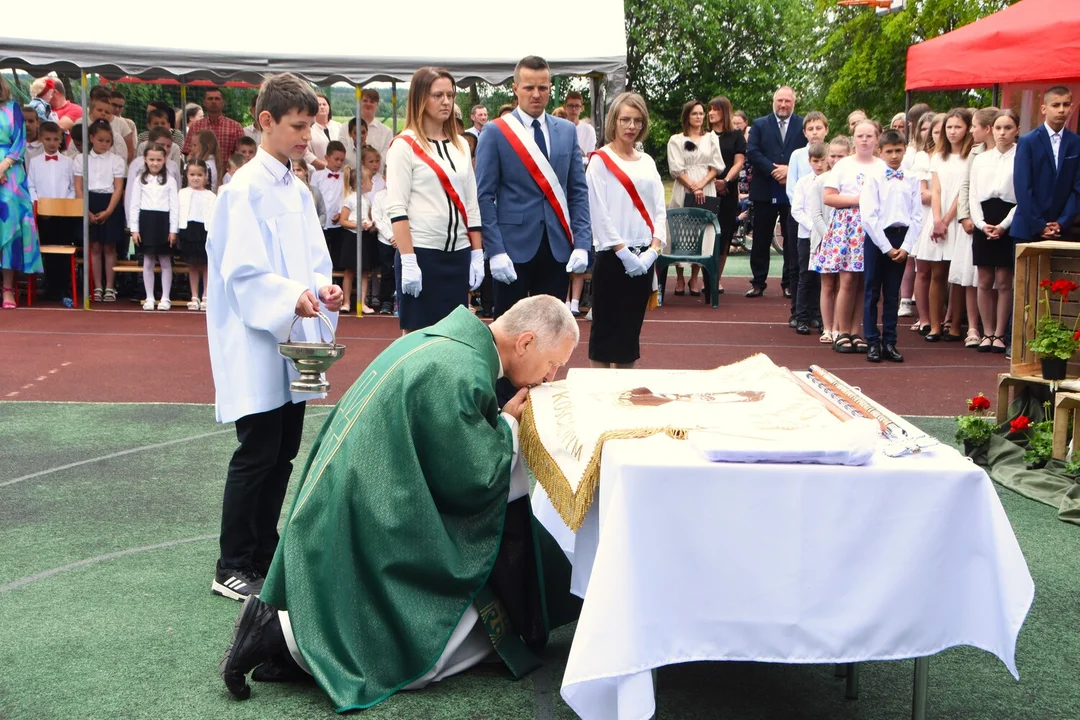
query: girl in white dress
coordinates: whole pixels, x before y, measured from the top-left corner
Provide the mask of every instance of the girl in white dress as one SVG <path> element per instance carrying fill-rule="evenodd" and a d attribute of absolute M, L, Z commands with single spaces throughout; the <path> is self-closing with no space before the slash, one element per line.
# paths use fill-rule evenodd
<path fill-rule="evenodd" d="M 915 305 L 918 321 L 910 328 L 924 335 L 929 333 L 930 328 L 929 299 L 935 252 L 937 252 L 930 234 L 932 228 L 931 191 L 931 177 L 930 168 L 931 158 L 940 146 L 941 131 L 944 121 L 944 114 L 939 114 L 929 111 L 920 118 L 918 125 L 917 150 L 912 162 L 910 172 L 919 179 L 922 201 L 922 229 L 913 254 L 916 258 L 916 272 L 914 286 Z M 947 278 L 947 266 L 939 271 Z"/>
<path fill-rule="evenodd" d="M 959 329 L 961 309 L 964 305 L 967 287 L 971 290 L 967 311 L 969 323 L 969 334 L 974 333 L 978 345 L 977 283 L 971 252 L 971 237 L 957 219 L 959 193 L 968 171 L 967 160 L 973 141 L 970 130 L 970 112 L 963 108 L 955 108 L 947 113 L 943 128 L 943 140 L 941 150 L 931 161 L 932 187 L 932 237 L 942 238 L 949 255 L 950 265 L 947 281 L 953 284 L 949 301 L 954 328 Z M 933 319 L 935 312 L 940 312 L 940 306 L 934 303 L 935 283 L 931 284 L 931 331 L 926 337 L 927 342 L 963 340 L 959 333 L 944 331 L 943 324 L 935 326 Z"/>
<path fill-rule="evenodd" d="M 706 113 L 704 104 L 693 100 L 684 104 L 681 115 L 683 132 L 670 137 L 667 147 L 667 156 L 670 175 L 675 181 L 672 192 L 670 208 L 679 208 L 701 204 L 705 198 L 716 196 L 714 180 L 718 174 L 726 169 L 716 135 L 705 124 Z M 694 265 L 691 270 L 690 295 L 700 296 L 703 284 L 699 279 L 700 266 Z M 714 248 L 714 229 L 709 225 L 703 238 L 702 255 L 711 255 Z M 683 267 L 676 265 L 677 276 L 675 294 L 684 295 Z"/>

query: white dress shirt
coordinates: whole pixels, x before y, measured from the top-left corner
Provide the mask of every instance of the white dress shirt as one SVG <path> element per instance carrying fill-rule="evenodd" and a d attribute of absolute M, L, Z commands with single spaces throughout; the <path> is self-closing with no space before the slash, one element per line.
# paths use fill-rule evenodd
<path fill-rule="evenodd" d="M 350 229 L 346 228 L 346 231 L 352 234 L 355 238 L 362 230 L 362 222 L 369 219 L 370 207 L 366 198 L 362 193 L 358 195 L 356 192 L 351 192 L 345 198 L 342 204 L 342 210 L 349 208 L 349 219 L 357 225 L 357 229 Z M 357 209 L 358 198 L 360 205 L 360 209 L 358 213 Z"/>
<path fill-rule="evenodd" d="M 115 116 L 109 121 L 113 132 L 113 143 L 110 151 L 121 158 L 126 166 L 129 160 L 129 155 L 126 140 L 126 138 L 134 132 L 123 119 Z"/>
<path fill-rule="evenodd" d="M 139 232 L 141 210 L 169 212 L 169 233 L 176 233 L 178 229 L 178 193 L 176 184 L 172 177 L 166 173 L 166 183 L 162 184 L 153 176 L 147 176 L 145 185 L 141 178 L 135 180 L 134 185 L 130 188 L 131 196 L 130 208 L 131 212 L 128 216 L 128 224 L 132 233 Z"/>
<path fill-rule="evenodd" d="M 886 168 L 882 168 L 867 174 L 860 195 L 860 212 L 863 228 L 878 249 L 885 255 L 893 249 L 884 231 L 892 227 L 907 227 L 901 249 L 911 254 L 921 231 L 922 217 L 921 189 L 917 178 L 900 170 L 903 177 L 886 178 Z"/>
<path fill-rule="evenodd" d="M 467 218 L 462 218 L 433 170 L 417 155 L 409 144 L 403 141 L 393 143 L 387 154 L 387 210 L 393 222 L 408 219 L 413 247 L 452 251 L 471 247 L 468 230 L 479 230 L 481 224 L 477 201 L 476 184 L 468 142 L 459 136 L 457 146 L 449 140 L 433 141 L 424 150 L 446 173 L 465 207 Z"/>
<path fill-rule="evenodd" d="M 252 138 L 256 143 L 257 145 L 261 144 L 261 136 L 262 134 L 261 129 L 257 129 L 253 124 L 244 127 L 243 132 L 244 136 Z"/>
<path fill-rule="evenodd" d="M 1048 123 L 1044 123 L 1044 127 L 1049 136 L 1050 142 L 1052 149 L 1056 168 L 1059 164 L 1059 154 L 1063 130 L 1059 131 L 1056 131 L 1051 128 Z"/>
<path fill-rule="evenodd" d="M 1016 147 L 1015 143 L 1003 154 L 995 146 L 977 156 L 972 165 L 969 184 L 969 207 L 971 220 L 979 230 L 985 230 L 986 224 L 982 208 L 982 202 L 994 197 L 1015 205 L 1016 201 L 1013 176 Z M 1006 229 L 1010 227 L 1016 212 L 1013 207 L 999 225 Z"/>
<path fill-rule="evenodd" d="M 310 184 L 318 189 L 324 200 L 326 218 L 324 229 L 339 228 L 340 224 L 332 220 L 333 216 L 339 214 L 345 195 L 344 180 L 342 176 L 344 168 L 333 173 L 327 168 L 315 171 L 311 176 Z"/>
<path fill-rule="evenodd" d="M 296 302 L 305 290 L 316 291 L 331 284 L 331 261 L 308 188 L 293 175 L 291 169 L 260 148 L 254 159 L 238 170 L 231 183 L 221 189 L 207 231 L 208 295 L 216 299 L 207 309 L 208 341 L 215 388 L 216 419 L 220 422 L 232 422 L 238 418 L 278 408 L 288 402 L 301 403 L 326 396 L 318 394 L 290 392 L 289 382 L 300 377 L 292 364 L 278 353 L 278 344 L 291 336 L 296 341 L 319 342 L 321 320 L 309 319 L 294 323 Z M 336 325 L 337 313 L 324 310 L 332 325 Z"/>
<path fill-rule="evenodd" d="M 831 223 L 832 216 L 835 209 L 824 204 L 823 200 L 824 190 L 830 179 L 831 171 L 817 175 L 813 185 L 813 190 L 808 199 L 808 205 L 813 227 L 811 237 L 811 254 L 816 253 Z"/>
<path fill-rule="evenodd" d="M 387 152 L 393 137 L 393 131 L 380 121 L 376 120 L 368 124 L 367 144 L 380 151 L 380 171 L 385 173 Z M 338 138 L 345 146 L 347 158 L 355 152 L 355 145 L 348 132 L 348 123 L 340 123 Z M 356 124 L 356 133 L 359 138 L 361 130 L 359 118 Z"/>
<path fill-rule="evenodd" d="M 36 202 L 40 198 L 48 198 L 71 199 L 75 198 L 74 185 L 74 164 L 72 159 L 61 154 L 51 155 L 41 154 L 29 159 L 27 164 L 28 186 L 32 202 Z"/>
<path fill-rule="evenodd" d="M 816 182 L 818 177 L 812 173 L 802 176 L 795 186 L 792 195 L 790 215 L 799 224 L 798 238 L 811 238 L 814 227 L 811 202 Z"/>
<path fill-rule="evenodd" d="M 589 155 L 597 149 L 597 137 L 595 129 L 590 123 L 581 121 L 576 126 L 576 130 L 578 145 L 580 151 L 583 157 L 583 162 L 588 163 Z"/>
<path fill-rule="evenodd" d="M 388 246 L 392 245 L 393 236 L 392 225 L 386 204 L 388 195 L 385 188 L 373 194 L 371 209 L 371 218 L 377 231 L 379 242 Z"/>
<path fill-rule="evenodd" d="M 133 211 L 138 209 L 132 206 L 132 190 L 134 185 L 145 166 L 145 160 L 142 156 L 138 156 L 131 164 L 128 169 L 125 193 L 124 206 L 130 218 Z M 179 167 L 171 160 L 166 160 L 165 168 L 167 173 L 174 181 L 177 188 L 182 185 Z"/>
<path fill-rule="evenodd" d="M 100 155 L 95 151 L 91 150 L 87 159 L 89 171 L 85 173 L 81 155 L 73 160 L 73 166 L 74 176 L 84 178 L 84 190 L 88 192 L 110 194 L 114 192 L 114 179 L 119 178 L 124 178 L 126 174 L 126 167 L 123 161 L 118 155 L 111 153 Z"/>
<path fill-rule="evenodd" d="M 789 199 L 789 203 L 794 202 L 795 189 L 802 178 L 807 175 L 814 175 L 809 163 L 808 146 L 804 146 L 793 151 L 788 162 L 788 173 L 785 187 L 785 191 Z"/>
<path fill-rule="evenodd" d="M 23 158 L 24 163 L 37 156 L 45 153 L 43 143 L 40 141 L 27 141 L 25 144 L 25 148 Z"/>
<path fill-rule="evenodd" d="M 586 179 L 589 191 L 590 217 L 594 247 L 598 250 L 606 250 L 622 243 L 628 247 L 648 247 L 654 236 L 661 241 L 661 247 L 665 246 L 667 238 L 666 209 L 664 186 L 653 159 L 642 152 L 635 161 L 627 161 L 610 151 L 609 155 L 631 180 L 652 220 L 654 233 L 650 232 L 649 227 L 633 203 L 627 190 L 599 158 L 593 158 L 586 170 Z"/>
<path fill-rule="evenodd" d="M 537 118 L 533 118 L 518 107 L 513 112 L 515 116 L 531 136 L 534 131 L 532 125 L 534 119 L 539 121 L 541 131 L 545 139 L 547 154 L 550 158 L 551 146 L 550 133 L 546 119 L 547 114 L 543 113 Z"/>
<path fill-rule="evenodd" d="M 198 190 L 188 187 L 180 190 L 178 194 L 178 229 L 185 229 L 190 221 L 201 223 L 208 228 L 212 219 L 217 197 L 214 193 L 206 189 Z"/>
<path fill-rule="evenodd" d="M 315 121 L 311 126 L 311 138 L 309 142 L 309 154 L 305 156 L 305 160 L 310 163 L 314 159 L 324 160 L 329 142 L 333 140 L 337 140 L 340 134 L 341 127 L 341 123 L 333 120 L 329 120 L 326 126 L 321 126 Z"/>

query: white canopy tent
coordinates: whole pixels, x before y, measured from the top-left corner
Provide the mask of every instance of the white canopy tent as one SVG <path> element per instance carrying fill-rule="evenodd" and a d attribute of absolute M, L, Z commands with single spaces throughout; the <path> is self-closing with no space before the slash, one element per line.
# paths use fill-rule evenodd
<path fill-rule="evenodd" d="M 160 78 L 261 81 L 264 74 L 291 71 L 321 86 L 341 81 L 359 85 L 374 81 L 405 81 L 421 65 L 445 66 L 462 85 L 479 79 L 496 85 L 510 78 L 515 62 L 528 53 L 542 56 L 550 63 L 554 75 L 602 75 L 617 83 L 625 74 L 626 41 L 622 0 L 549 0 L 538 10 L 525 13 L 522 6 L 500 6 L 497 12 L 464 13 L 442 2 L 420 1 L 402 7 L 394 3 L 367 3 L 358 7 L 354 28 L 335 26 L 313 27 L 312 22 L 334 23 L 339 19 L 314 20 L 304 14 L 292 18 L 272 5 L 230 7 L 235 23 L 221 32 L 194 31 L 178 24 L 149 32 L 145 1 L 116 0 L 109 5 L 106 37 L 95 34 L 83 21 L 87 5 L 79 0 L 53 0 L 49 14 L 66 21 L 43 25 L 40 7 L 32 3 L 12 3 L 5 12 L 0 47 L 0 67 L 42 68 L 75 74 L 82 72 Z"/>
<path fill-rule="evenodd" d="M 163 30 L 147 22 L 146 3 L 135 0 L 114 0 L 109 6 L 106 37 L 94 33 L 86 22 L 86 4 L 80 0 L 53 0 L 49 15 L 66 20 L 43 26 L 40 7 L 32 2 L 13 3 L 5 10 L 0 48 L 0 68 L 16 68 L 39 74 L 54 72 L 82 76 L 84 120 L 86 124 L 86 75 L 91 72 L 111 77 L 125 75 L 148 79 L 174 78 L 183 84 L 195 80 L 262 82 L 264 75 L 290 71 L 321 87 L 342 81 L 358 86 L 377 81 L 407 81 L 418 67 L 435 65 L 447 68 L 461 86 L 480 81 L 498 85 L 512 77 L 514 65 L 525 54 L 539 55 L 549 62 L 553 75 L 591 76 L 594 120 L 601 121 L 601 77 L 616 89 L 624 84 L 626 68 L 625 24 L 622 0 L 549 0 L 539 11 L 527 13 L 515 5 L 500 7 L 498 13 L 468 15 L 439 2 L 421 0 L 403 8 L 393 3 L 368 3 L 357 11 L 354 26 L 338 25 L 340 39 L 332 38 L 333 27 L 310 27 L 311 19 L 303 14 L 293 18 L 272 5 L 232 7 L 235 28 L 227 30 L 227 42 L 221 32 L 192 31 L 177 25 Z M 84 252 L 88 253 L 88 196 L 84 196 Z M 89 273 L 83 273 L 83 306 L 89 308 Z M 588 29 L 587 33 L 571 32 L 571 27 Z M 241 10 L 251 19 L 240 22 Z"/>

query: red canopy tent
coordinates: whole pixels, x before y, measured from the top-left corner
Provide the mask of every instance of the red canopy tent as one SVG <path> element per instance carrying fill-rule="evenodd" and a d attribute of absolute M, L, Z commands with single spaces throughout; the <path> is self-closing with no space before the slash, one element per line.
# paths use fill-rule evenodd
<path fill-rule="evenodd" d="M 909 47 L 907 55 L 906 89 L 910 91 L 976 88 L 1013 83 L 1038 83 L 1043 86 L 1080 81 L 1080 3 L 1075 0 L 1022 0 L 1015 5 L 946 34 Z"/>

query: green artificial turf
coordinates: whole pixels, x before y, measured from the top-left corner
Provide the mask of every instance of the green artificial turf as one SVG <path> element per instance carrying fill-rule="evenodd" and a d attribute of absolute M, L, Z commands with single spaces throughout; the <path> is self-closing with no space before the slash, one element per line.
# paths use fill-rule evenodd
<path fill-rule="evenodd" d="M 235 702 L 227 695 L 215 671 L 240 605 L 210 594 L 224 470 L 235 442 L 230 430 L 214 424 L 212 408 L 200 406 L 0 403 L 0 437 L 19 439 L 6 445 L 0 482 L 0 720 L 147 718 L 177 720 L 334 717 L 330 704 L 314 685 L 256 685 L 251 701 Z M 1074 720 L 1080 716 L 1080 685 L 1073 680 L 1080 658 L 1075 622 L 1080 596 L 1077 528 L 1056 520 L 1053 508 L 998 490 L 1036 582 L 1036 599 L 1018 642 L 1019 684 L 993 655 L 970 648 L 956 648 L 937 655 L 930 662 L 930 717 L 954 720 Z M 859 700 L 847 701 L 831 666 L 704 663 L 660 669 L 657 688 L 658 718 L 756 720 L 783 718 L 884 720 L 909 717 L 913 662 L 864 663 Z M 446 720 L 550 720 L 576 717 L 557 695 L 573 629 L 563 628 L 545 652 L 546 668 L 520 681 L 509 681 L 497 666 L 481 667 L 420 692 L 400 693 L 362 715 L 373 719 Z M 4 482 L 44 470 L 184 437 L 196 439 L 86 463 L 9 485 Z M 951 438 L 951 419 L 917 418 L 913 421 L 939 438 Z M 301 458 L 316 434 L 324 409 L 311 408 Z M 96 561 L 39 578 L 39 574 L 88 560 Z"/>

